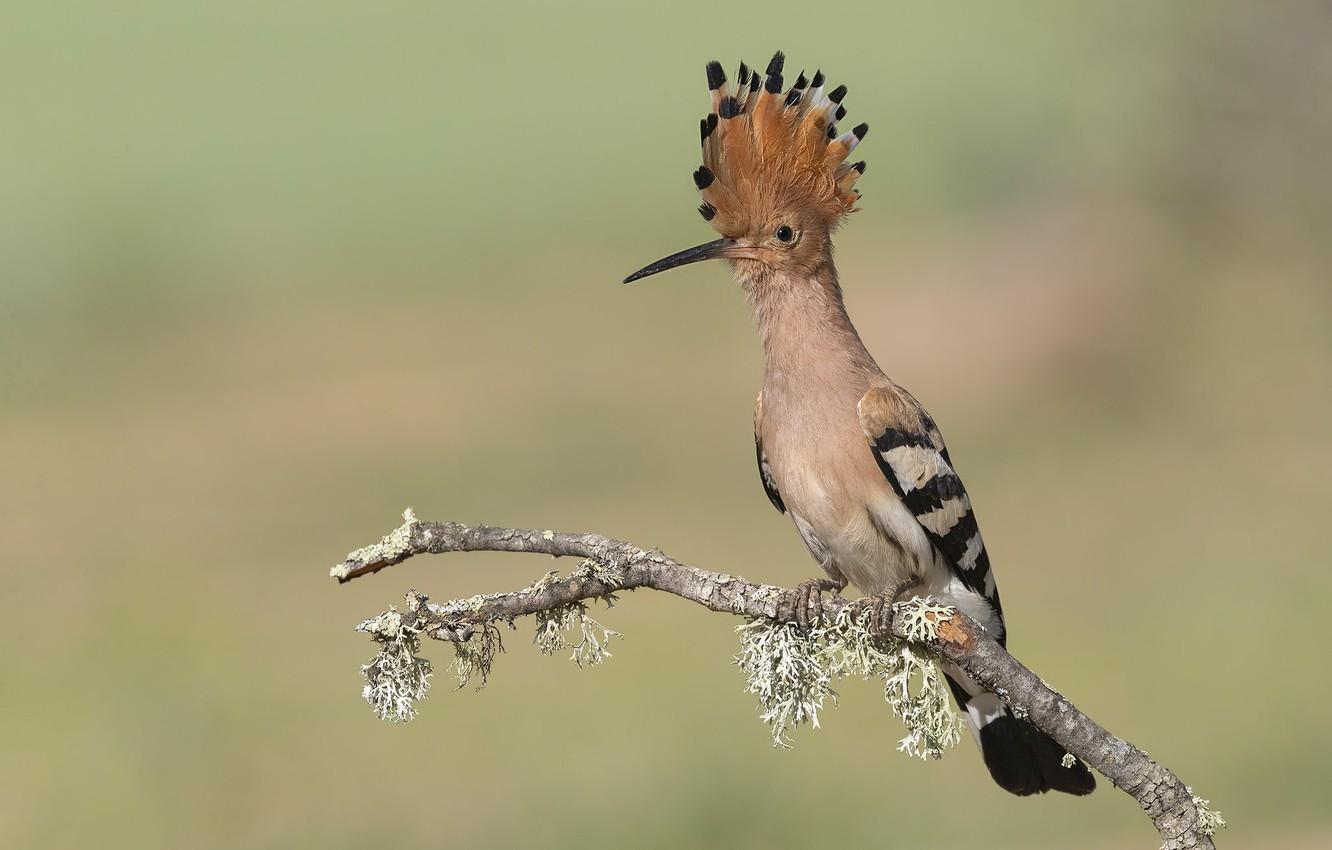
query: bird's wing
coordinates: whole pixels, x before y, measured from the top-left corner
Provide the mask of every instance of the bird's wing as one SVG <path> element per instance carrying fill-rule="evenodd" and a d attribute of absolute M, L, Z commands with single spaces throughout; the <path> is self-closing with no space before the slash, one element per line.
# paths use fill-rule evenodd
<path fill-rule="evenodd" d="M 866 391 L 858 406 L 858 415 L 876 462 L 898 496 L 915 517 L 935 547 L 964 586 L 982 596 L 1002 615 L 996 586 L 985 547 L 968 494 L 951 464 L 947 449 L 937 426 L 915 399 L 896 386 L 879 386 Z"/>
<path fill-rule="evenodd" d="M 759 472 L 762 485 L 769 500 L 778 511 L 784 514 L 786 510 L 784 503 L 773 478 L 761 438 L 762 406 L 762 393 L 760 392 L 756 399 L 754 422 L 755 445 Z"/>

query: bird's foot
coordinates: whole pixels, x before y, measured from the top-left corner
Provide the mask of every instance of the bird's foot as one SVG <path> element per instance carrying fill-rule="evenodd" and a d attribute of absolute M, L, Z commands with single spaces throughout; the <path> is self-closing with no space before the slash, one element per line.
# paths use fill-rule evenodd
<path fill-rule="evenodd" d="M 869 626 L 872 633 L 883 638 L 891 633 L 893 606 L 902 596 L 905 591 L 915 583 L 912 578 L 898 583 L 888 591 L 876 595 L 872 597 L 869 608 Z"/>
<path fill-rule="evenodd" d="M 796 586 L 794 594 L 794 614 L 797 625 L 804 631 L 808 631 L 811 625 L 822 619 L 822 595 L 827 592 L 838 593 L 845 588 L 846 582 L 828 578 L 816 578 L 802 582 Z M 811 619 L 811 606 L 814 610 L 814 615 Z"/>

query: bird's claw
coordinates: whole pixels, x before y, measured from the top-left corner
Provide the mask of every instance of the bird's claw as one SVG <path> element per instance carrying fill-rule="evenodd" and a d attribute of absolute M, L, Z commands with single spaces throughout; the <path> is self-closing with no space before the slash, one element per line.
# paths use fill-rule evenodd
<path fill-rule="evenodd" d="M 891 631 L 893 610 L 893 606 L 902 596 L 904 592 L 913 582 L 908 581 L 900 583 L 888 591 L 877 594 L 872 597 L 869 608 L 869 626 L 872 633 L 881 637 L 888 635 Z"/>
<path fill-rule="evenodd" d="M 808 631 L 812 624 L 819 622 L 823 618 L 822 605 L 822 594 L 826 592 L 838 593 L 845 587 L 845 583 L 827 578 L 817 578 L 802 582 L 796 586 L 794 596 L 794 615 L 796 623 L 800 629 Z M 811 606 L 815 613 L 811 619 Z"/>

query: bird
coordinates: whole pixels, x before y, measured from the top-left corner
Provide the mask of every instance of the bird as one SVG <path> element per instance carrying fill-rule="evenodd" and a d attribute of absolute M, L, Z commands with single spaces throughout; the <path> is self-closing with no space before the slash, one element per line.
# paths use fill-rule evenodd
<path fill-rule="evenodd" d="M 971 502 L 935 420 L 908 391 L 892 381 L 872 357 L 847 312 L 833 256 L 832 235 L 862 197 L 856 185 L 867 163 L 848 159 L 869 133 L 865 122 L 839 133 L 837 123 L 847 116 L 845 84 L 830 88 L 821 69 L 808 78 L 803 71 L 784 88 L 784 53 L 777 51 L 762 74 L 741 62 L 733 86 L 718 60 L 705 65 L 711 110 L 699 123 L 703 162 L 692 174 L 702 202 L 697 210 L 721 238 L 665 257 L 627 276 L 625 284 L 704 259 L 725 259 L 750 306 L 763 350 L 763 376 L 754 411 L 754 439 L 760 482 L 773 508 L 789 517 L 806 548 L 827 575 L 799 584 L 795 618 L 808 629 L 810 607 L 821 611 L 821 593 L 839 593 L 852 582 L 882 606 L 910 596 L 930 597 L 964 612 L 1005 645 L 1008 632 L 990 560 Z M 1054 790 L 1075 795 L 1090 794 L 1096 783 L 1088 767 L 956 666 L 944 664 L 946 678 L 992 778 L 1002 789 L 1023 796 Z"/>

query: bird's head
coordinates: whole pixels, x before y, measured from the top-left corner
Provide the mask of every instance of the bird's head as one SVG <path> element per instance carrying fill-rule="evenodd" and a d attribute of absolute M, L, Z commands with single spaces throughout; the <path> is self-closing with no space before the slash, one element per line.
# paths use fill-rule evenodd
<path fill-rule="evenodd" d="M 853 209 L 861 194 L 853 186 L 866 167 L 864 162 L 846 163 L 846 159 L 868 132 L 866 123 L 840 134 L 835 123 L 845 117 L 845 85 L 825 91 L 824 75 L 817 71 L 811 80 L 802 73 L 783 91 L 783 53 L 776 53 L 763 75 L 741 63 L 733 90 L 719 62 L 713 61 L 706 67 L 713 111 L 700 122 L 703 164 L 692 175 L 703 200 L 698 210 L 722 238 L 663 258 L 628 276 L 625 284 L 681 265 L 708 259 L 728 259 L 742 285 L 753 286 L 775 274 L 813 273 L 831 255 L 830 234 Z"/>

